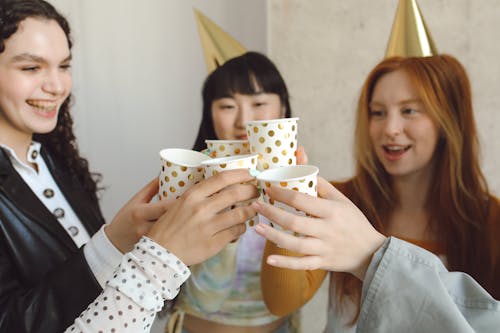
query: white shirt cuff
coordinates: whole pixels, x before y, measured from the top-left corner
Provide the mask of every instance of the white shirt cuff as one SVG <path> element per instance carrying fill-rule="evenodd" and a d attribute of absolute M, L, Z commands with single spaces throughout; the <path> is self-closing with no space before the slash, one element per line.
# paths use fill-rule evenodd
<path fill-rule="evenodd" d="M 120 263 L 123 255 L 111 242 L 106 235 L 104 231 L 105 225 L 103 225 L 99 231 L 94 234 L 84 248 L 84 254 L 88 264 L 96 279 L 103 289 L 105 286 L 107 281 L 113 276 L 113 272 Z"/>

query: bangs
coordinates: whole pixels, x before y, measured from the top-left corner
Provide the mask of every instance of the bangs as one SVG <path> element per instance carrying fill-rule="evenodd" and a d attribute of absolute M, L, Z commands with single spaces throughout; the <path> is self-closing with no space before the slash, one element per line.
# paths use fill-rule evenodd
<path fill-rule="evenodd" d="M 213 95 L 214 99 L 218 99 L 227 97 L 231 97 L 237 94 L 252 95 L 269 92 L 265 89 L 259 81 L 254 73 L 249 71 L 242 72 L 235 72 L 219 73 L 223 75 L 216 75 L 214 78 L 214 86 L 215 90 Z"/>

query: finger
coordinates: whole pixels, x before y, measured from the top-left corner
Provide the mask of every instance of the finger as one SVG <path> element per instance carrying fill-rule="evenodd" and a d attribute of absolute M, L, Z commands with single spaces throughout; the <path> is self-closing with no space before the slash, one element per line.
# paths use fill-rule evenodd
<path fill-rule="evenodd" d="M 215 234 L 221 231 L 239 224 L 244 224 L 248 220 L 256 216 L 256 210 L 251 206 L 245 206 L 241 207 L 238 207 L 234 209 L 218 214 L 216 218 L 217 222 L 211 223 L 210 227 L 212 228 L 212 234 Z"/>
<path fill-rule="evenodd" d="M 283 228 L 301 234 L 309 236 L 314 236 L 320 231 L 315 229 L 317 229 L 318 223 L 311 218 L 302 217 L 273 206 L 264 202 L 258 201 L 252 204 L 252 205 L 258 213 L 269 219 L 271 221 L 279 225 Z M 276 244 L 281 244 L 281 241 L 275 241 Z M 273 230 L 273 228 L 269 228 Z"/>
<path fill-rule="evenodd" d="M 300 165 L 304 165 L 308 164 L 308 157 L 303 146 L 299 146 L 297 149 L 295 154 L 297 159 L 297 164 Z"/>
<path fill-rule="evenodd" d="M 166 202 L 164 201 L 160 201 L 152 203 L 144 204 L 137 207 L 137 217 L 142 220 L 151 221 L 155 221 L 163 215 L 175 201 L 170 201 Z"/>
<path fill-rule="evenodd" d="M 270 255 L 265 261 L 270 265 L 283 268 L 298 270 L 314 270 L 322 268 L 320 264 L 321 260 L 320 256 L 309 256 L 297 257 L 278 255 Z"/>
<path fill-rule="evenodd" d="M 138 203 L 141 202 L 146 203 L 151 201 L 153 197 L 157 195 L 158 193 L 159 185 L 158 178 L 154 178 L 138 192 L 131 198 L 129 202 L 134 202 Z"/>
<path fill-rule="evenodd" d="M 224 188 L 230 185 L 248 182 L 254 179 L 250 174 L 248 170 L 244 169 L 237 169 L 235 170 L 230 170 L 222 172 L 205 180 L 190 188 L 186 193 L 188 195 L 193 196 L 196 198 L 205 198 L 210 196 L 220 191 Z"/>
<path fill-rule="evenodd" d="M 241 223 L 232 226 L 228 228 L 221 230 L 214 235 L 211 242 L 213 247 L 215 247 L 217 251 L 221 249 L 227 244 L 232 241 L 238 239 L 246 230 L 246 225 Z"/>
<path fill-rule="evenodd" d="M 232 185 L 225 188 L 220 192 L 215 194 L 211 197 L 206 200 L 206 207 L 216 213 L 221 211 L 226 208 L 232 207 L 238 203 L 257 198 L 260 195 L 256 187 L 256 186 L 248 184 L 239 184 L 235 185 Z"/>
<path fill-rule="evenodd" d="M 273 200 L 281 202 L 299 210 L 307 213 L 312 216 L 323 217 L 328 216 L 331 211 L 330 200 L 314 197 L 310 195 L 287 189 L 282 188 L 278 186 L 273 185 L 265 190 L 265 191 Z"/>
<path fill-rule="evenodd" d="M 261 223 L 254 227 L 257 233 L 271 242 L 277 244 L 281 248 L 286 249 L 294 253 L 302 255 L 316 255 L 321 254 L 321 250 L 320 243 L 317 239 L 313 237 L 303 236 L 301 237 L 295 236 L 284 231 L 278 230 L 268 225 Z"/>

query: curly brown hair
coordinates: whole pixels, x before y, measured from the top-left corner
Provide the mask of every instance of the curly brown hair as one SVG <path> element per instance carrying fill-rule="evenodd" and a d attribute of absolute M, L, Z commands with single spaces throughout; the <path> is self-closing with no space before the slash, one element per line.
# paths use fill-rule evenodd
<path fill-rule="evenodd" d="M 54 130 L 49 133 L 43 134 L 33 134 L 33 140 L 40 142 L 45 150 L 47 150 L 63 170 L 69 170 L 77 179 L 88 193 L 93 200 L 97 201 L 97 193 L 98 189 L 97 185 L 101 179 L 101 175 L 97 173 L 90 173 L 87 160 L 80 156 L 75 136 L 73 132 L 73 121 L 70 114 L 71 98 L 71 94 L 64 102 L 59 111 L 57 124 Z M 50 4 L 43 0 L 0 0 L 0 53 L 4 52 L 5 46 L 4 41 L 14 34 L 18 29 L 20 23 L 27 18 L 32 17 L 56 21 L 64 32 L 67 38 L 69 48 L 71 49 L 72 45 L 70 34 L 70 28 L 66 19 Z"/>

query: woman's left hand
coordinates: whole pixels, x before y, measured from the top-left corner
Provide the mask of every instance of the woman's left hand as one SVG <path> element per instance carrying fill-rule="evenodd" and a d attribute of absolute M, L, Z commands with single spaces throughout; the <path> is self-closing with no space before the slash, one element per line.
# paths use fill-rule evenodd
<path fill-rule="evenodd" d="M 321 269 L 340 272 L 350 272 L 363 281 L 368 266 L 375 251 L 382 246 L 386 237 L 376 231 L 363 214 L 353 203 L 324 179 L 318 176 L 318 198 L 294 191 L 273 187 L 265 190 L 273 199 L 305 212 L 314 217 L 301 217 L 270 205 L 263 202 L 257 202 L 253 204 L 258 213 L 284 228 L 305 236 L 297 237 L 275 229 L 265 224 L 258 224 L 255 229 L 259 234 L 283 248 L 303 254 L 303 257 L 293 257 L 278 255 L 270 255 L 267 259 L 267 263 L 274 266 L 292 269 L 303 270 Z"/>

